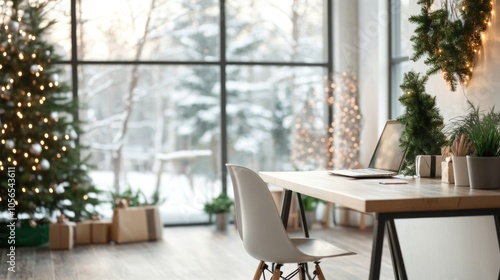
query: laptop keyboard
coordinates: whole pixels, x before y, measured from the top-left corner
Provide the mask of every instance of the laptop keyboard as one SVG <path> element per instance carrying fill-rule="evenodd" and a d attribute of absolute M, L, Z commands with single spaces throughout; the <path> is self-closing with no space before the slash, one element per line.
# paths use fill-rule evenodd
<path fill-rule="evenodd" d="M 355 173 L 370 174 L 384 174 L 391 173 L 390 171 L 374 169 L 370 169 L 368 168 L 366 169 L 357 169 L 351 170 Z"/>

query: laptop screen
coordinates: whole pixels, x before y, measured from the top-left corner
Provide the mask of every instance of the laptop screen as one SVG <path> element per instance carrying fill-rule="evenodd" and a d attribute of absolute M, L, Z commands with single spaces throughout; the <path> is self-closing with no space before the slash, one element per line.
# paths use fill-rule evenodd
<path fill-rule="evenodd" d="M 404 158 L 405 152 L 399 145 L 399 140 L 402 134 L 403 129 L 403 125 L 394 120 L 390 120 L 386 122 L 386 123 L 371 159 L 369 166 L 371 168 L 386 170 L 397 172 L 399 172 L 401 166 Z"/>

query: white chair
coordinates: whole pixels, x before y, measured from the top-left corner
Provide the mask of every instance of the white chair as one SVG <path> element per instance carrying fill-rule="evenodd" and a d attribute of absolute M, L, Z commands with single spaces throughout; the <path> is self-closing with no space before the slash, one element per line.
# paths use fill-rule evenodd
<path fill-rule="evenodd" d="M 301 280 L 305 278 L 307 271 L 307 262 L 315 262 L 314 280 L 317 276 L 319 280 L 325 280 L 324 276 L 319 265 L 320 260 L 324 258 L 350 255 L 355 254 L 335 246 L 325 241 L 311 238 L 290 238 L 287 233 L 274 202 L 271 194 L 266 184 L 257 173 L 245 167 L 233 164 L 226 164 L 233 184 L 235 199 L 235 217 L 238 230 L 246 251 L 254 258 L 261 261 L 258 267 L 253 279 L 257 280 L 268 271 L 272 273 L 272 280 L 289 279 L 298 274 Z M 287 276 L 282 276 L 281 267 L 288 263 L 296 263 L 299 267 Z M 265 263 L 272 263 L 271 270 Z"/>

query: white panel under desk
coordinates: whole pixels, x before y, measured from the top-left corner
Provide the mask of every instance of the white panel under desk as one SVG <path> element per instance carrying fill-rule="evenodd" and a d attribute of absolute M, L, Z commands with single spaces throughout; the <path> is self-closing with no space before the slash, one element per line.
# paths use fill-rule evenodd
<path fill-rule="evenodd" d="M 500 267 L 500 253 L 493 216 L 476 216 L 471 217 L 437 218 L 396 220 L 396 226 L 407 273 L 409 279 L 444 280 L 498 279 Z"/>

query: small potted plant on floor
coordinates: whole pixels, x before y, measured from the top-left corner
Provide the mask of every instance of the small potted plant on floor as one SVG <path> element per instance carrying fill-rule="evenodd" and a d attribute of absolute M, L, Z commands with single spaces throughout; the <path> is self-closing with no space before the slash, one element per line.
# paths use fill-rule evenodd
<path fill-rule="evenodd" d="M 467 156 L 467 163 L 470 183 L 470 187 L 474 189 L 493 189 L 500 188 L 500 114 L 492 108 L 490 111 L 475 119 L 467 128 L 467 134 L 473 144 L 474 150 L 473 155 Z"/>
<path fill-rule="evenodd" d="M 316 221 L 316 208 L 320 200 L 316 198 L 304 195 L 302 195 L 302 200 L 307 224 L 308 228 L 311 228 L 313 223 Z"/>
<path fill-rule="evenodd" d="M 209 223 L 212 223 L 213 216 L 215 213 L 215 221 L 217 230 L 225 231 L 229 222 L 229 214 L 231 213 L 232 207 L 234 203 L 233 199 L 227 196 L 227 194 L 222 193 L 210 201 L 204 204 L 204 210 L 209 216 Z"/>

